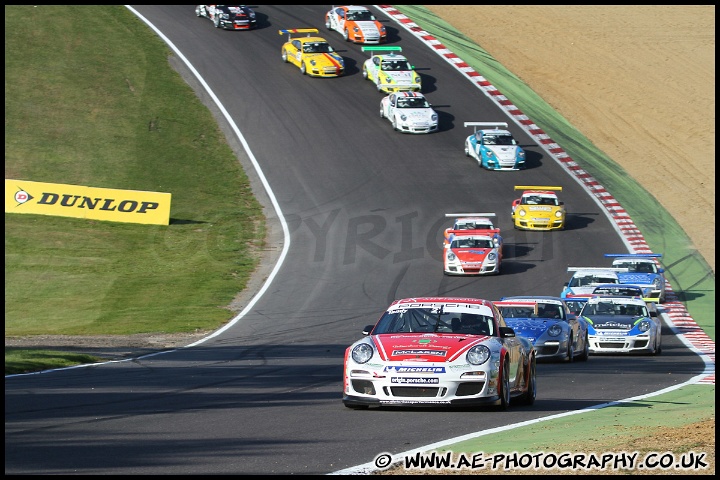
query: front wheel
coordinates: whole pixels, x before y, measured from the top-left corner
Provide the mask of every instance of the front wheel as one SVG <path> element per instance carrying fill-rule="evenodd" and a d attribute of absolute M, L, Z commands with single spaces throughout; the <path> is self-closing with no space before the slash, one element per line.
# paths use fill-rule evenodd
<path fill-rule="evenodd" d="M 536 358 L 533 356 L 530 362 L 528 375 L 527 380 L 526 390 L 525 394 L 521 398 L 520 403 L 527 405 L 533 405 L 535 401 L 537 392 L 536 379 Z"/>
<path fill-rule="evenodd" d="M 573 340 L 571 337 L 568 341 L 567 354 L 567 363 L 572 363 L 574 360 L 574 349 Z"/>
<path fill-rule="evenodd" d="M 213 21 L 215 28 L 219 28 L 220 25 L 219 21 L 219 17 L 216 15 L 213 19 Z"/>
<path fill-rule="evenodd" d="M 379 112 L 380 116 L 380 118 L 385 118 L 384 109 L 383 111 L 382 105 Z"/>
<path fill-rule="evenodd" d="M 589 357 L 589 340 L 587 334 L 585 337 L 583 349 L 582 353 L 579 358 L 580 361 L 587 361 Z"/>
<path fill-rule="evenodd" d="M 281 53 L 281 57 L 283 61 L 283 62 L 288 63 L 288 58 L 287 51 L 283 49 Z"/>
<path fill-rule="evenodd" d="M 306 65 L 303 61 L 303 63 L 301 63 L 300 70 L 303 75 L 306 75 L 307 71 Z"/>
<path fill-rule="evenodd" d="M 326 17 L 325 25 L 326 29 L 331 30 L 331 23 L 329 19 L 329 18 Z"/>
<path fill-rule="evenodd" d="M 343 38 L 345 41 L 349 41 L 349 31 L 346 29 L 344 29 L 343 34 Z"/>
<path fill-rule="evenodd" d="M 499 399 L 498 410 L 504 411 L 508 410 L 510 402 L 510 392 L 509 371 L 508 358 L 503 359 L 503 365 L 502 369 L 501 378 L 498 379 L 498 391 Z"/>
<path fill-rule="evenodd" d="M 394 131 L 398 131 L 397 122 L 395 118 L 393 117 L 391 121 L 392 127 Z"/>
<path fill-rule="evenodd" d="M 368 80 L 369 80 L 368 72 L 366 67 L 363 67 L 362 73 L 363 79 Z"/>

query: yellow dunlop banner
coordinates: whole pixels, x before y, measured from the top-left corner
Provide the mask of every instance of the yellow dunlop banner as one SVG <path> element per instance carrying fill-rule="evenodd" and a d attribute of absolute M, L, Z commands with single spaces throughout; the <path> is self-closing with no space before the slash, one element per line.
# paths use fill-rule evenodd
<path fill-rule="evenodd" d="M 170 216 L 171 194 L 167 193 L 99 188 L 83 186 L 5 179 L 5 212 L 59 216 L 118 222 L 168 225 Z"/>

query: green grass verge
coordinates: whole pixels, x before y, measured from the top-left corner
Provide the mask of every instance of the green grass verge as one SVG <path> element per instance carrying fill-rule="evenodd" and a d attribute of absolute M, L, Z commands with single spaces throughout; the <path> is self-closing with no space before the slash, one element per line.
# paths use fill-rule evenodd
<path fill-rule="evenodd" d="M 159 332 L 172 333 L 215 330 L 234 316 L 228 307 L 258 265 L 258 251 L 264 247 L 265 219 L 244 172 L 212 115 L 168 62 L 169 48 L 124 6 L 5 6 L 5 153 L 5 178 L 110 188 L 172 193 L 171 220 L 168 226 L 106 222 L 38 215 L 5 213 L 5 336 L 60 335 L 122 335 Z M 6 374 L 9 358 L 39 368 L 55 368 L 57 363 L 48 352 L 35 352 L 25 361 L 19 351 L 6 349 Z M 63 358 L 85 361 L 74 354 Z"/>

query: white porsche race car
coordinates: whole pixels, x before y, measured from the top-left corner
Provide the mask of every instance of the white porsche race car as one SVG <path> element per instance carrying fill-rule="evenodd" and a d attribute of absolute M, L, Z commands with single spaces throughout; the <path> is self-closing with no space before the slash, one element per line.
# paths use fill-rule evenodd
<path fill-rule="evenodd" d="M 429 133 L 438 131 L 438 115 L 424 96 L 420 93 L 416 92 L 408 91 L 393 93 L 383 98 L 380 103 L 380 118 L 388 118 L 394 130 L 404 133 Z"/>

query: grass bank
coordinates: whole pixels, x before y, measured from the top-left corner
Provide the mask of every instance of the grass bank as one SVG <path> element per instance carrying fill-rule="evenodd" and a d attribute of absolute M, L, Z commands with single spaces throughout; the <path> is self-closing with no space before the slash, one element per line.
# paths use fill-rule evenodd
<path fill-rule="evenodd" d="M 169 226 L 105 222 L 51 216 L 5 213 L 5 336 L 60 335 L 124 335 L 155 332 L 178 333 L 215 330 L 234 316 L 227 306 L 245 287 L 258 262 L 265 236 L 265 219 L 245 174 L 212 115 L 168 62 L 169 48 L 124 6 L 5 6 L 5 179 L 172 193 Z M 6 374 L 43 367 L 37 352 L 28 352 L 35 360 L 27 364 L 26 352 L 6 349 Z M 56 352 L 46 355 L 48 368 L 59 367 Z M 69 363 L 77 363 L 76 354 L 70 354 Z"/>

